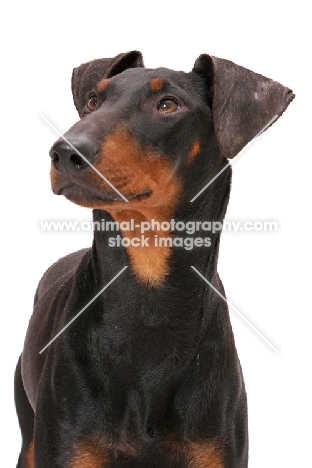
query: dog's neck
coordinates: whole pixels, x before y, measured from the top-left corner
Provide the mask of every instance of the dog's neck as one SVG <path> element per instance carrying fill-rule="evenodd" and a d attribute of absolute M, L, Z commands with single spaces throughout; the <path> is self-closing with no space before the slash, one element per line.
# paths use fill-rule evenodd
<path fill-rule="evenodd" d="M 169 272 L 169 259 L 171 256 L 170 244 L 172 241 L 170 230 L 164 230 L 162 226 L 170 219 L 170 207 L 166 206 L 159 209 L 145 209 L 141 210 L 125 209 L 121 211 L 109 211 L 113 218 L 120 225 L 120 232 L 122 239 L 115 238 L 116 245 L 118 240 L 126 250 L 130 266 L 137 280 L 144 284 L 153 286 L 157 286 L 164 281 Z M 111 245 L 115 240 L 111 238 Z"/>
<path fill-rule="evenodd" d="M 208 232 L 198 229 L 202 221 L 222 223 L 225 210 L 221 209 L 217 215 L 203 217 L 202 209 L 193 208 L 191 211 L 181 212 L 171 218 L 163 219 L 146 216 L 134 211 L 128 210 L 122 211 L 112 218 L 107 212 L 100 210 L 94 210 L 93 217 L 95 227 L 93 249 L 93 254 L 96 258 L 96 263 L 103 281 L 108 282 L 116 273 L 117 264 L 120 271 L 124 266 L 128 266 L 133 281 L 147 288 L 157 288 L 167 284 L 173 284 L 183 286 L 190 281 L 190 277 L 194 277 L 194 272 L 190 266 L 194 266 L 211 279 L 216 272 L 220 237 L 221 232 Z M 177 224 L 180 229 L 173 233 L 172 230 Z M 113 222 L 117 222 L 121 228 L 117 230 Z M 194 226 L 194 233 L 189 227 Z M 135 245 L 127 246 L 130 242 Z M 150 224 L 150 229 L 145 228 Z M 175 280 L 174 276 L 180 280 Z"/>

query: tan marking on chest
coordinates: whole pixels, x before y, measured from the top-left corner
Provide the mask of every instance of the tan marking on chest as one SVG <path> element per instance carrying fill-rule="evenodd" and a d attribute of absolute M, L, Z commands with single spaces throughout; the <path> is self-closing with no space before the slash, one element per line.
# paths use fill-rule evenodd
<path fill-rule="evenodd" d="M 194 442 L 190 443 L 187 451 L 188 453 L 188 468 L 224 468 L 224 466 L 220 450 L 217 441 L 210 441 L 208 442 Z"/>
<path fill-rule="evenodd" d="M 109 464 L 110 462 L 109 451 L 102 445 L 98 441 L 90 439 L 82 441 L 77 444 L 74 449 L 74 454 L 72 460 L 70 461 L 69 468 L 105 468 L 110 466 Z"/>
<path fill-rule="evenodd" d="M 29 445 L 29 446 L 25 454 L 25 468 L 34 468 L 34 442 L 32 441 Z"/>
<path fill-rule="evenodd" d="M 108 442 L 104 437 L 98 436 L 91 436 L 83 440 L 82 440 L 75 445 L 72 458 L 67 468 L 109 468 L 112 464 L 114 459 L 118 456 L 133 457 L 137 457 L 138 454 L 135 445 L 125 439 L 118 442 L 112 443 Z"/>

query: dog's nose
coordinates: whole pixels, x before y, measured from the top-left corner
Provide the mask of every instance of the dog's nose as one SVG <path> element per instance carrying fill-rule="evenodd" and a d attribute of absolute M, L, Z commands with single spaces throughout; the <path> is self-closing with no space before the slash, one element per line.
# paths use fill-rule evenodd
<path fill-rule="evenodd" d="M 69 175 L 77 175 L 82 171 L 90 166 L 98 155 L 98 148 L 88 141 L 85 140 L 65 141 L 62 137 L 53 144 L 53 145 L 49 153 L 54 167 L 57 171 Z"/>

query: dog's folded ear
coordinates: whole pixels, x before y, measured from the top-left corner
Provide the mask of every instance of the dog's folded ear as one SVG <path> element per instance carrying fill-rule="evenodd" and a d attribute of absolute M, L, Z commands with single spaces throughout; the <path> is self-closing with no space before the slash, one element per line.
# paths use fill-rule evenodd
<path fill-rule="evenodd" d="M 196 60 L 193 71 L 205 76 L 208 83 L 211 98 L 214 127 L 221 154 L 227 158 L 234 158 L 247 143 L 251 141 L 275 116 L 280 117 L 295 96 L 292 91 L 279 83 L 238 65 L 230 61 L 203 54 Z"/>
<path fill-rule="evenodd" d="M 88 94 L 102 78 L 109 78 L 122 72 L 127 69 L 131 68 L 144 67 L 142 55 L 139 51 L 132 51 L 130 52 L 120 54 L 113 58 L 106 58 L 94 60 L 81 65 L 73 70 L 71 83 L 74 102 L 80 117 L 88 98 Z"/>

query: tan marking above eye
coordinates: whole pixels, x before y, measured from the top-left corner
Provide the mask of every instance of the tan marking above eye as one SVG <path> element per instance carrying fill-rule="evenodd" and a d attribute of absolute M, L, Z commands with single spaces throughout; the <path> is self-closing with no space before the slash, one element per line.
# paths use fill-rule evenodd
<path fill-rule="evenodd" d="M 151 90 L 156 92 L 161 90 L 164 86 L 165 84 L 165 80 L 161 78 L 155 78 L 151 80 L 150 85 Z"/>
<path fill-rule="evenodd" d="M 180 106 L 174 99 L 170 98 L 164 98 L 166 99 L 162 99 L 158 105 L 157 110 L 161 113 L 167 114 L 175 112 L 181 108 Z"/>
<path fill-rule="evenodd" d="M 98 98 L 95 96 L 91 96 L 87 104 L 88 109 L 92 112 L 96 110 L 98 101 Z"/>
<path fill-rule="evenodd" d="M 97 85 L 97 89 L 100 94 L 108 85 L 109 83 L 109 80 L 104 78 L 104 79 L 101 80 Z"/>

